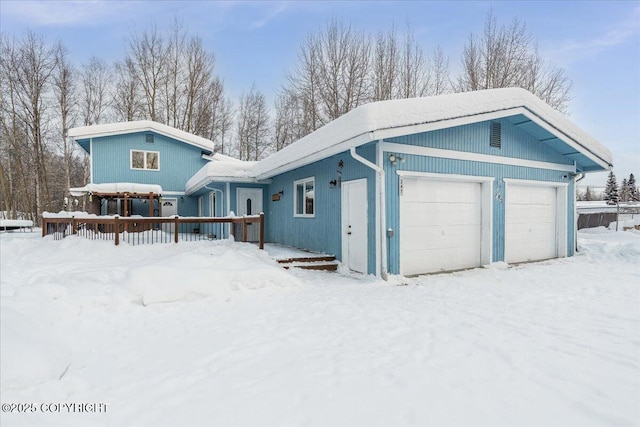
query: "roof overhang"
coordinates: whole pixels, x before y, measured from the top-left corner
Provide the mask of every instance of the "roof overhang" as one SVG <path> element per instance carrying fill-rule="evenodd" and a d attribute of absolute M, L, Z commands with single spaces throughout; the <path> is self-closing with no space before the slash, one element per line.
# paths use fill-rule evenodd
<path fill-rule="evenodd" d="M 515 107 L 477 114 L 467 115 L 439 120 L 377 129 L 366 132 L 310 153 L 303 157 L 282 164 L 271 170 L 264 170 L 258 173 L 257 179 L 265 179 L 307 165 L 321 159 L 332 156 L 370 142 L 382 140 L 405 135 L 421 133 L 497 119 L 515 117 L 526 117 L 528 122 L 535 124 L 549 134 L 553 135 L 553 139 L 567 145 L 572 151 L 566 154 L 574 157 L 573 161 L 577 163 L 577 158 L 582 157 L 589 160 L 576 169 L 583 172 L 609 170 L 612 165 L 565 133 L 525 107 Z"/>
<path fill-rule="evenodd" d="M 175 128 L 163 124 L 148 120 L 140 120 L 142 121 L 123 122 L 110 124 L 96 125 L 73 128 L 69 130 L 69 136 L 88 153 L 90 154 L 90 139 L 117 135 L 147 132 L 153 132 L 199 148 L 208 154 L 212 154 L 214 150 L 214 143 L 209 140 Z"/>

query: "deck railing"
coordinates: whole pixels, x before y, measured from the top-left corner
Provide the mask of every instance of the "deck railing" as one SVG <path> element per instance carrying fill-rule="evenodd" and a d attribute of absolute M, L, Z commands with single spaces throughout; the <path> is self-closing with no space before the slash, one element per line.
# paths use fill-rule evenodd
<path fill-rule="evenodd" d="M 225 235 L 233 234 L 236 239 L 245 242 L 256 242 L 262 250 L 264 246 L 264 213 L 259 215 L 238 217 L 123 217 L 73 217 L 69 218 L 47 217 L 42 217 L 42 236 L 51 235 L 57 240 L 72 235 L 76 235 L 90 239 L 113 240 L 116 246 L 122 241 L 132 245 L 162 243 L 177 243 L 181 241 L 215 240 L 220 239 Z"/>

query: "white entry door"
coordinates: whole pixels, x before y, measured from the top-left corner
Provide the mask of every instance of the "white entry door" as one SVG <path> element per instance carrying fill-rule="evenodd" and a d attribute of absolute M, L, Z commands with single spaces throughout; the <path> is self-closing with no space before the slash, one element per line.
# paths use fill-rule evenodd
<path fill-rule="evenodd" d="M 237 216 L 252 215 L 258 215 L 263 211 L 263 207 L 262 203 L 263 199 L 263 190 L 258 188 L 237 188 Z M 252 224 L 248 224 L 247 233 L 247 241 L 259 241 L 259 226 L 256 222 Z M 241 237 L 241 234 L 236 237 Z"/>
<path fill-rule="evenodd" d="M 341 208 L 342 218 L 342 261 L 344 265 L 352 271 L 367 274 L 368 244 L 368 216 L 367 193 L 367 183 L 365 179 L 360 180 L 348 181 L 342 183 L 341 192 L 342 204 Z"/>
<path fill-rule="evenodd" d="M 166 217 L 172 217 L 178 214 L 178 204 L 176 198 L 164 198 L 163 196 L 161 206 L 161 216 Z M 161 225 L 163 230 L 172 234 L 174 233 L 175 226 L 173 222 L 166 224 L 166 223 Z"/>
<path fill-rule="evenodd" d="M 177 199 L 173 198 L 162 198 L 161 210 L 161 214 L 164 218 L 165 217 L 173 216 L 178 214 L 177 203 Z"/>

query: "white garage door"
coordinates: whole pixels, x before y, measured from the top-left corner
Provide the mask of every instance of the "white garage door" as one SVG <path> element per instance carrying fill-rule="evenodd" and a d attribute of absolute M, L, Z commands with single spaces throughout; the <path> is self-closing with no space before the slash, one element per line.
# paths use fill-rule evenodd
<path fill-rule="evenodd" d="M 505 262 L 510 263 L 524 262 L 554 258 L 558 256 L 557 243 L 557 187 L 549 187 L 514 185 L 509 185 L 506 193 L 505 218 Z"/>
<path fill-rule="evenodd" d="M 481 265 L 481 183 L 475 182 L 431 180 L 424 178 L 404 177 L 403 181 L 400 208 L 400 259 L 401 275 L 412 275 L 477 267 Z"/>

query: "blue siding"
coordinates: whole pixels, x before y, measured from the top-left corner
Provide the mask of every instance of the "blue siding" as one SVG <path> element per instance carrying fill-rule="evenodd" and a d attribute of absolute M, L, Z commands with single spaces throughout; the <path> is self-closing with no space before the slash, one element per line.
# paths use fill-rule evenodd
<path fill-rule="evenodd" d="M 367 178 L 369 247 L 368 254 L 368 272 L 375 275 L 375 248 L 375 172 L 351 157 L 350 153 L 345 152 L 312 164 L 274 177 L 268 188 L 265 210 L 268 217 L 266 224 L 266 241 L 273 242 L 309 250 L 323 252 L 335 255 L 338 259 L 342 259 L 341 248 L 341 190 L 340 186 L 330 187 L 329 181 L 334 180 L 348 181 Z M 294 218 L 293 192 L 294 181 L 315 176 L 315 218 Z M 376 145 L 370 144 L 357 149 L 358 154 L 375 163 Z M 280 201 L 271 201 L 271 195 L 283 191 Z M 339 161 L 343 161 L 343 168 L 339 167 Z"/>
<path fill-rule="evenodd" d="M 145 143 L 145 135 L 150 132 L 136 133 L 94 138 L 92 143 L 93 149 L 92 153 L 93 183 L 102 183 L 125 182 L 160 185 L 164 191 L 185 192 L 185 183 L 207 162 L 201 158 L 201 149 L 165 136 L 154 133 L 154 143 Z M 160 153 L 160 171 L 144 170 L 131 170 L 130 165 L 130 151 L 133 149 L 137 150 L 156 151 Z M 184 207 L 191 215 L 197 213 L 197 201 L 194 209 L 190 202 L 185 201 Z"/>
<path fill-rule="evenodd" d="M 402 154 L 403 162 L 392 165 L 388 158 L 389 153 L 385 153 L 384 160 L 386 187 L 386 227 L 395 230 L 393 238 L 387 238 L 388 270 L 396 275 L 399 271 L 399 211 L 400 207 L 398 170 L 450 174 L 494 177 L 493 192 L 493 247 L 492 260 L 495 262 L 504 260 L 504 178 L 569 183 L 567 209 L 568 215 L 567 240 L 568 256 L 574 255 L 574 215 L 573 180 L 563 171 L 542 169 L 471 161 L 436 158 L 424 156 Z M 565 164 L 573 164 L 570 160 L 507 121 L 502 121 L 502 148 L 498 149 L 489 146 L 489 122 L 478 123 L 459 127 L 389 139 L 386 141 L 429 147 L 503 156 Z"/>
<path fill-rule="evenodd" d="M 428 147 L 507 157 L 572 165 L 573 161 L 548 145 L 539 141 L 529 133 L 519 128 L 506 119 L 498 120 L 501 124 L 502 130 L 502 148 L 497 148 L 489 146 L 490 126 L 491 121 L 482 122 L 434 131 L 386 139 L 385 141 Z"/>

